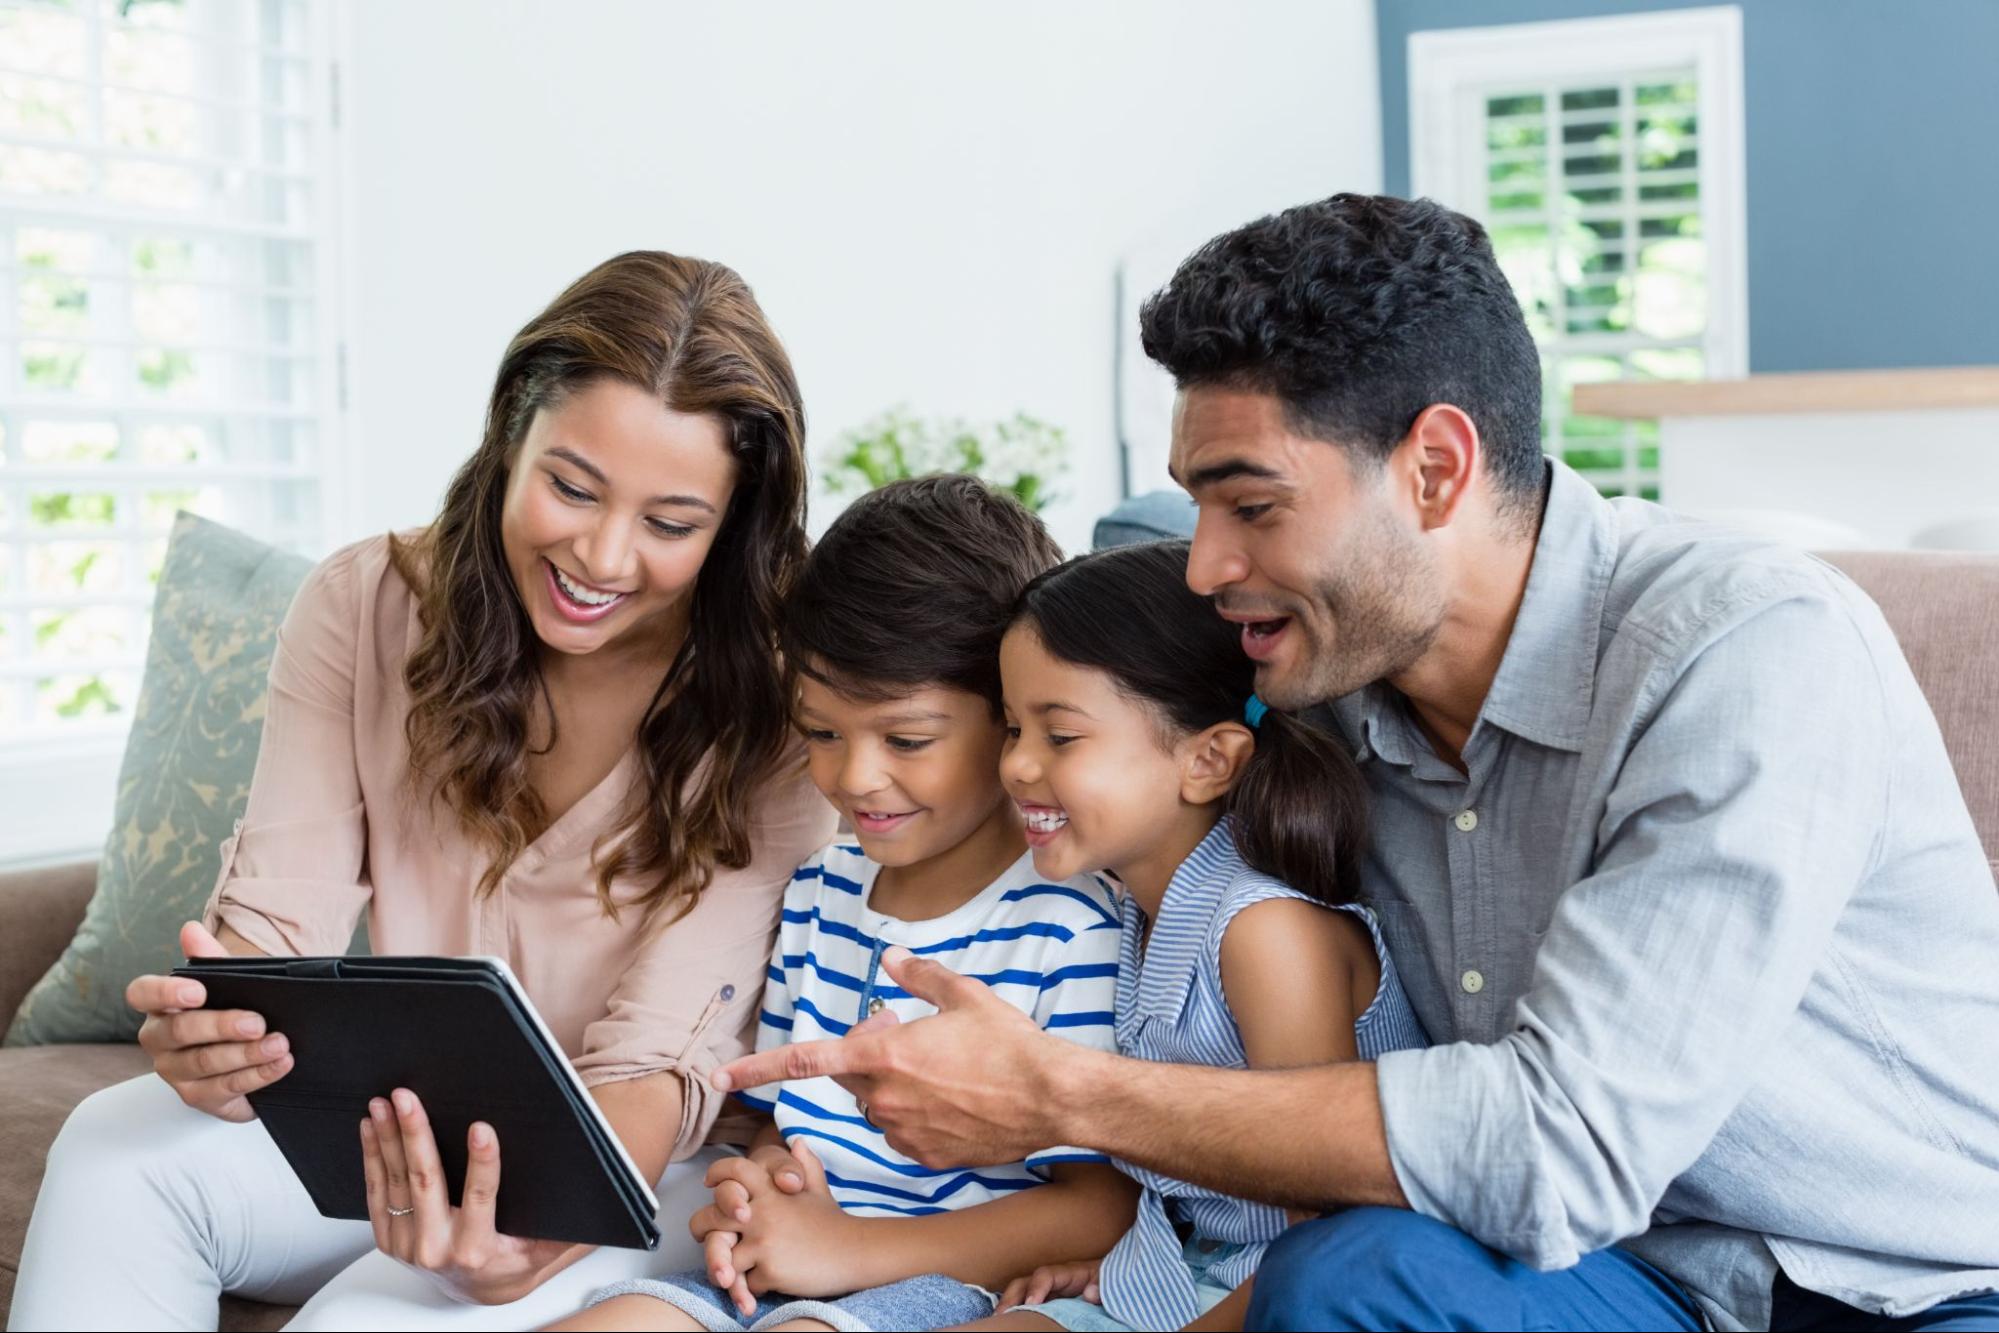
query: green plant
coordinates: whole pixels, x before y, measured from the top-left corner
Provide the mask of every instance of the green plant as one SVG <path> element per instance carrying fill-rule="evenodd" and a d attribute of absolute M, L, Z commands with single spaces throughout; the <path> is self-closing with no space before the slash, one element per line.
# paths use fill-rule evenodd
<path fill-rule="evenodd" d="M 1067 439 L 1060 428 L 1022 412 L 977 428 L 960 419 L 919 418 L 903 407 L 895 407 L 843 435 L 821 457 L 822 488 L 829 494 L 844 497 L 857 495 L 897 480 L 943 472 L 970 473 L 1009 493 L 1029 509 L 1039 513 L 1058 496 L 1052 487 L 1067 470 Z"/>

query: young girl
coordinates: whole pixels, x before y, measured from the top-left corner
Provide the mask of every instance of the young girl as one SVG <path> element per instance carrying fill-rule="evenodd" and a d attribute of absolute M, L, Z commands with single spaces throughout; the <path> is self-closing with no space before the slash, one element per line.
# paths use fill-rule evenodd
<path fill-rule="evenodd" d="M 1031 582 L 1000 653 L 1009 738 L 1001 775 L 1023 813 L 1037 871 L 1050 879 L 1107 868 L 1125 887 L 1114 1025 L 1120 1053 L 1144 1058 L 1236 1068 L 1282 1068 L 1367 1058 L 1425 1042 L 1369 911 L 1353 901 L 1364 834 L 1364 788 L 1352 760 L 1337 739 L 1265 708 L 1253 695 L 1253 669 L 1234 628 L 1185 585 L 1186 542 L 1124 547 L 1072 560 Z M 1041 1269 L 1011 1285 L 991 1326 L 1083 1329 L 1240 1328 L 1261 1254 L 1295 1217 L 1272 1205 L 1238 1199 L 1120 1162 L 1144 1188 L 1135 1224 L 1104 1257 Z M 1244 1106 L 1241 1133 L 1256 1132 L 1254 1107 Z"/>

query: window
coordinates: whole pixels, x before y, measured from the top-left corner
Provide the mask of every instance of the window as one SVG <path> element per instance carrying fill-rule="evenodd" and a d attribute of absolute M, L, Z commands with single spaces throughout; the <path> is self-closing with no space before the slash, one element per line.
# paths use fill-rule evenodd
<path fill-rule="evenodd" d="M 338 384 L 328 352 L 321 157 L 327 71 L 306 0 L 0 0 L 0 738 L 117 717 L 133 704 L 151 593 L 175 510 L 189 509 L 301 549 L 315 549 L 327 524 L 320 466 Z"/>
<path fill-rule="evenodd" d="M 317 551 L 335 532 L 328 458 L 339 417 L 338 341 L 334 317 L 331 27 L 323 0 L 0 0 L 0 770 L 89 750 L 114 757 L 139 684 L 151 598 L 175 511 L 189 509 L 298 550 Z M 109 762 L 99 766 L 107 802 Z"/>
<path fill-rule="evenodd" d="M 1605 380 L 1734 377 L 1746 372 L 1740 34 L 1739 10 L 1728 8 L 1416 34 L 1410 42 L 1412 174 L 1415 189 L 1484 221 L 1543 355 L 1544 445 L 1607 492 L 1659 498 L 1658 425 L 1576 415 L 1569 408 L 1574 385 Z"/>

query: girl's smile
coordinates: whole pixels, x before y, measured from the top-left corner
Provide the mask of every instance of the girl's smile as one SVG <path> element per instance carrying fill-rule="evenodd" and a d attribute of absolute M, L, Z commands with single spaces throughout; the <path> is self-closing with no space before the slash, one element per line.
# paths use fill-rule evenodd
<path fill-rule="evenodd" d="M 1053 657 L 1029 622 L 1016 622 L 1002 641 L 1001 664 L 1008 738 L 1000 765 L 1000 774 L 1021 818 L 1037 872 L 1051 880 L 1107 870 L 1131 887 L 1150 911 L 1178 863 L 1213 826 L 1221 807 L 1204 799 L 1190 800 L 1178 745 L 1165 739 L 1157 712 L 1126 694 L 1107 673 Z"/>
<path fill-rule="evenodd" d="M 1053 842 L 1069 824 L 1069 818 L 1066 812 L 1058 808 L 1021 802 L 1015 802 L 1023 815 L 1026 840 L 1031 848 L 1043 848 Z"/>

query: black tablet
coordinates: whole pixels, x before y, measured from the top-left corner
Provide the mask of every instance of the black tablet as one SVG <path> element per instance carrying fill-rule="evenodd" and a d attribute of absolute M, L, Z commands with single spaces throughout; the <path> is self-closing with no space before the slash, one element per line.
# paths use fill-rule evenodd
<path fill-rule="evenodd" d="M 208 1009 L 250 1009 L 289 1039 L 295 1067 L 281 1079 L 248 1099 L 323 1216 L 344 1219 L 368 1218 L 359 1130 L 371 1099 L 407 1087 L 421 1099 L 435 1132 L 453 1203 L 463 1194 L 468 1127 L 478 1120 L 494 1126 L 501 1149 L 501 1185 L 496 1202 L 496 1228 L 513 1236 L 651 1250 L 659 1244 L 655 1196 L 504 962 L 494 958 L 364 957 L 233 957 L 195 959 L 173 971 L 205 985 Z"/>

